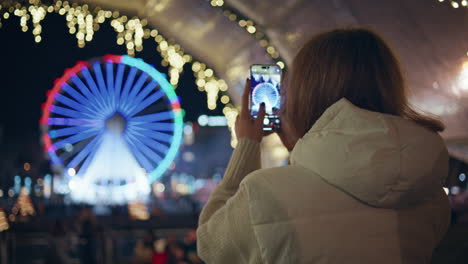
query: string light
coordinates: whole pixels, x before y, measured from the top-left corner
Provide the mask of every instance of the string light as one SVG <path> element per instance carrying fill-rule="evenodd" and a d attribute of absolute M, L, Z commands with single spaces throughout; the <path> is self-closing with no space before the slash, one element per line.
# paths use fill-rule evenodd
<path fill-rule="evenodd" d="M 207 68 L 205 64 L 197 61 L 193 61 L 193 57 L 185 52 L 179 45 L 163 37 L 158 30 L 150 28 L 146 19 L 142 19 L 135 17 L 130 18 L 115 11 L 104 10 L 99 7 L 91 8 L 86 4 L 73 3 L 58 0 L 49 5 L 37 0 L 31 0 L 29 3 L 17 2 L 8 3 L 8 7 L 0 6 L 0 16 L 7 20 L 11 14 L 20 17 L 20 25 L 23 32 L 30 30 L 29 24 L 32 24 L 32 32 L 34 36 L 34 40 L 38 43 L 42 41 L 42 30 L 41 21 L 45 19 L 47 13 L 56 13 L 64 17 L 68 28 L 68 32 L 76 37 L 78 47 L 82 48 L 94 39 L 94 35 L 100 28 L 102 24 L 108 22 L 117 34 L 116 43 L 126 47 L 128 55 L 133 56 L 138 52 L 143 51 L 143 40 L 152 38 L 157 43 L 157 51 L 161 54 L 162 58 L 161 65 L 168 68 L 168 74 L 170 83 L 175 87 L 177 86 L 185 64 L 192 63 L 195 65 L 203 65 L 203 67 L 192 67 L 195 76 L 198 89 L 207 93 L 207 107 L 212 110 L 217 108 L 218 99 L 220 91 L 225 96 L 228 88 L 225 81 L 217 77 L 212 69 Z M 225 4 L 223 0 L 213 0 L 212 5 L 217 7 L 221 7 Z M 223 102 L 231 100 L 224 99 Z"/>
<path fill-rule="evenodd" d="M 211 0 L 211 6 L 215 8 L 219 8 L 223 10 L 223 15 L 231 21 L 236 23 L 250 34 L 252 34 L 258 40 L 260 47 L 266 48 L 267 54 L 273 61 L 283 69 L 284 69 L 286 65 L 281 58 L 279 53 L 275 47 L 271 43 L 265 33 L 261 29 L 253 20 L 246 17 L 240 14 L 226 4 L 222 1 L 218 0 L 219 1 Z M 269 52 L 268 47 L 270 50 Z"/>
<path fill-rule="evenodd" d="M 446 2 L 448 2 L 452 8 L 457 9 L 461 7 L 461 6 L 466 7 L 468 7 L 468 0 L 453 0 L 449 1 L 441 0 L 436 0 L 441 3 Z"/>
<path fill-rule="evenodd" d="M 10 229 L 9 228 L 8 219 L 7 221 L 5 213 L 2 208 L 0 208 L 0 232 Z"/>
<path fill-rule="evenodd" d="M 221 97 L 221 101 L 224 105 L 225 104 L 229 103 L 230 99 L 228 96 L 224 95 Z"/>
<path fill-rule="evenodd" d="M 227 106 L 223 108 L 223 114 L 226 116 L 227 120 L 228 127 L 232 128 L 231 129 L 231 146 L 234 148 L 237 144 L 237 137 L 236 137 L 234 128 L 236 119 L 239 113 L 237 108 L 231 105 L 227 105 Z"/>
<path fill-rule="evenodd" d="M 224 5 L 224 1 L 222 0 L 212 0 L 211 3 L 212 6 L 216 7 L 220 7 Z"/>

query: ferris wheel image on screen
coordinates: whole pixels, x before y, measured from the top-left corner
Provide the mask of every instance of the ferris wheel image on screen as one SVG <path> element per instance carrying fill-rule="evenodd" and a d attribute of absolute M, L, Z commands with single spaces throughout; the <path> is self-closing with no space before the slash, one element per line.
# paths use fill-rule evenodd
<path fill-rule="evenodd" d="M 265 104 L 266 109 L 271 109 L 275 106 L 278 105 L 280 96 L 278 90 L 270 83 L 265 82 L 259 84 L 253 89 L 252 96 L 253 103 L 256 107 L 257 106 L 264 102 Z"/>
<path fill-rule="evenodd" d="M 68 178 L 71 198 L 80 202 L 125 203 L 146 195 L 150 192 L 150 183 L 162 176 L 172 163 L 177 153 L 182 140 L 183 118 L 178 98 L 166 78 L 152 66 L 141 60 L 124 55 L 107 55 L 101 58 L 86 62 L 80 62 L 72 68 L 65 71 L 64 75 L 56 81 L 53 89 L 49 91 L 47 100 L 43 107 L 43 114 L 40 121 L 43 133 L 42 137 L 45 149 L 55 167 L 64 172 L 64 177 Z"/>
<path fill-rule="evenodd" d="M 254 116 L 256 116 L 258 112 L 261 102 L 265 103 L 266 113 L 268 115 L 273 115 L 273 108 L 280 109 L 280 100 L 279 83 L 273 81 L 273 80 L 265 78 L 262 76 L 258 76 L 258 78 L 252 80 L 252 84 L 251 107 L 251 111 Z"/>

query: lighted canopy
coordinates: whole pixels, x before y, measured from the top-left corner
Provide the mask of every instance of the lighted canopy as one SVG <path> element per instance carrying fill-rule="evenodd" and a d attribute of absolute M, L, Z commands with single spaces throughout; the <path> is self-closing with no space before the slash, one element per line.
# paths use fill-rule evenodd
<path fill-rule="evenodd" d="M 182 139 L 183 117 L 179 102 L 173 88 L 162 74 L 153 67 L 141 60 L 124 55 L 107 55 L 102 58 L 87 62 L 79 62 L 56 81 L 54 88 L 49 92 L 40 122 L 44 128 L 43 139 L 46 151 L 51 158 L 51 162 L 62 168 L 65 175 L 70 180 L 69 184 L 72 196 L 75 200 L 92 203 L 98 201 L 109 203 L 123 203 L 146 195 L 150 190 L 149 183 L 161 177 L 174 160 Z"/>

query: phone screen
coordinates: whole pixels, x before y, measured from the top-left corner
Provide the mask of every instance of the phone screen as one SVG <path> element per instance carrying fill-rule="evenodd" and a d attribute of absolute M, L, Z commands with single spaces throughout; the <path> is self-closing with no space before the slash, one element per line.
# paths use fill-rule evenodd
<path fill-rule="evenodd" d="M 281 105 L 280 87 L 281 83 L 281 68 L 277 65 L 252 65 L 250 69 L 251 81 L 250 111 L 252 116 L 256 118 L 262 102 L 265 103 L 266 116 L 265 116 L 263 130 L 269 131 L 280 128 L 280 121 L 278 116 L 274 112 L 275 108 L 279 110 Z"/>

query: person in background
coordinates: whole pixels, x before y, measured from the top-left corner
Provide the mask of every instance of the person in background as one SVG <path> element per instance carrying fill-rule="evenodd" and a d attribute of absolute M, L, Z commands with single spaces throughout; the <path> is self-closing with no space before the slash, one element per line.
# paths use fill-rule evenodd
<path fill-rule="evenodd" d="M 167 242 L 165 239 L 157 239 L 154 243 L 154 252 L 152 256 L 152 264 L 167 264 L 169 260 L 169 252 Z"/>
<path fill-rule="evenodd" d="M 154 253 L 153 246 L 154 240 L 154 236 L 151 230 L 148 230 L 147 233 L 143 239 L 138 240 L 134 249 L 134 258 L 133 263 L 136 264 L 148 264 L 152 263 L 152 258 Z"/>
<path fill-rule="evenodd" d="M 75 263 L 69 254 L 70 242 L 67 235 L 67 231 L 65 225 L 61 220 L 57 219 L 55 222 L 53 227 L 50 233 L 49 242 L 49 246 L 47 255 L 45 263 L 48 264 L 71 264 Z"/>
<path fill-rule="evenodd" d="M 263 104 L 256 120 L 251 117 L 248 109 L 250 82 L 246 84 L 242 101 L 242 109 L 235 126 L 238 143 L 222 181 L 214 191 L 201 213 L 197 231 L 199 256 L 208 263 L 393 263 L 430 263 L 432 252 L 444 235 L 449 225 L 450 211 L 448 200 L 442 188 L 448 173 L 448 153 L 444 142 L 438 133 L 444 129 L 443 124 L 434 118 L 418 113 L 410 107 L 400 66 L 388 45 L 376 34 L 366 29 L 339 29 L 317 35 L 304 45 L 297 54 L 288 72 L 284 103 L 280 112 L 282 127 L 278 133 L 285 147 L 291 152 L 288 166 L 260 170 L 260 143 L 264 135 L 262 126 L 265 109 Z"/>
<path fill-rule="evenodd" d="M 197 264 L 202 263 L 201 259 L 198 257 L 197 252 L 197 242 L 196 244 L 197 239 L 196 234 L 196 230 L 189 230 L 186 234 L 183 240 L 183 246 L 187 261 L 192 264 Z"/>
<path fill-rule="evenodd" d="M 81 222 L 79 240 L 80 238 L 80 258 L 82 263 L 91 264 L 97 263 L 97 241 L 96 236 L 97 232 L 96 223 L 95 217 L 91 209 L 92 208 L 85 208 L 81 211 L 80 220 Z"/>

